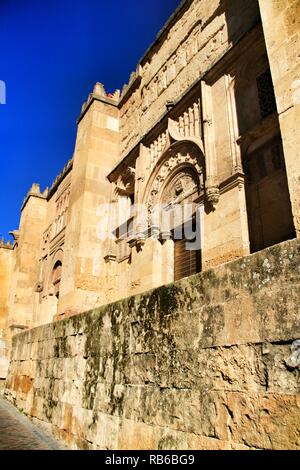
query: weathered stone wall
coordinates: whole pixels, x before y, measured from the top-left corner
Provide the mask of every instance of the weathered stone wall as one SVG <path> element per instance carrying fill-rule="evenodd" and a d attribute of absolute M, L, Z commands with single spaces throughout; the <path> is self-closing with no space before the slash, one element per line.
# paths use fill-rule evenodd
<path fill-rule="evenodd" d="M 95 85 L 94 94 L 81 117 L 78 127 L 70 190 L 70 202 L 65 236 L 64 253 L 64 259 L 58 308 L 58 315 L 72 315 L 89 309 L 97 305 L 106 303 L 106 265 L 104 259 L 106 238 L 103 234 L 102 229 L 108 226 L 109 211 L 105 205 L 109 203 L 111 194 L 111 186 L 107 178 L 108 173 L 119 158 L 119 143 L 118 120 L 119 112 L 116 101 L 96 93 L 99 86 Z"/>
<path fill-rule="evenodd" d="M 0 331 L 5 328 L 7 319 L 8 311 L 9 289 L 10 279 L 12 270 L 13 260 L 13 252 L 11 247 L 6 247 L 0 246 Z"/>
<path fill-rule="evenodd" d="M 72 162 L 69 161 L 50 189 L 47 201 L 47 208 L 45 226 L 40 242 L 38 278 L 36 279 L 35 286 L 38 284 L 40 288 L 35 288 L 35 309 L 34 313 L 33 326 L 37 326 L 51 322 L 57 314 L 58 304 L 58 300 L 54 294 L 54 288 L 52 278 L 54 265 L 59 260 L 63 264 L 66 227 L 69 221 L 70 216 L 69 211 L 70 187 L 72 172 Z"/>
<path fill-rule="evenodd" d="M 40 249 L 42 238 L 46 223 L 47 205 L 46 196 L 40 194 L 38 185 L 32 185 L 36 193 L 29 193 L 23 206 L 20 221 L 17 245 L 14 249 L 15 253 L 15 263 L 13 269 L 10 293 L 8 322 L 8 326 L 17 325 L 27 328 L 34 326 L 35 296 L 35 288 L 36 284 L 39 280 L 39 263 Z"/>
<path fill-rule="evenodd" d="M 72 448 L 105 449 L 245 449 L 253 448 L 274 449 L 300 449 L 299 420 L 300 416 L 299 369 L 288 369 L 284 361 L 291 355 L 291 343 L 300 336 L 299 311 L 300 276 L 300 242 L 293 240 L 178 282 L 71 318 L 22 333 L 14 338 L 10 368 L 5 390 L 6 397 L 27 414 L 51 430 Z"/>
<path fill-rule="evenodd" d="M 3 243 L 0 247 L 0 379 L 5 379 L 8 366 L 7 347 L 6 343 L 4 339 L 4 332 L 7 322 L 9 306 L 9 291 L 14 258 L 13 257 L 14 253 L 10 246 L 5 246 Z"/>

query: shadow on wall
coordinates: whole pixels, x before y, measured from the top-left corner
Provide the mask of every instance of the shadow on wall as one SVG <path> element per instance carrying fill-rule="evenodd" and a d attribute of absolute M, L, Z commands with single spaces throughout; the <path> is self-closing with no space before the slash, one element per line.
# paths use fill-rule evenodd
<path fill-rule="evenodd" d="M 210 24 L 215 16 L 219 16 L 225 14 L 226 21 L 228 33 L 229 43 L 234 43 L 239 39 L 241 35 L 241 31 L 243 31 L 245 26 L 245 19 L 247 16 L 252 23 L 249 24 L 249 29 L 257 23 L 260 19 L 260 13 L 259 9 L 258 0 L 220 0 L 218 7 L 206 21 L 203 25 L 203 29 Z M 249 14 L 247 15 L 246 11 L 249 11 Z"/>

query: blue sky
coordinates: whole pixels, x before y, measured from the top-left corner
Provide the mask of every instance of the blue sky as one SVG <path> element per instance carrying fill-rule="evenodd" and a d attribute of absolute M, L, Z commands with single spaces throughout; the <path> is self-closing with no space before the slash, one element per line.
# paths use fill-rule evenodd
<path fill-rule="evenodd" d="M 0 237 L 9 238 L 8 231 L 18 227 L 21 203 L 33 181 L 40 183 L 42 189 L 49 186 L 73 153 L 76 135 L 76 121 L 83 103 L 97 81 L 104 83 L 106 90 L 112 92 L 128 81 L 131 72 L 135 70 L 138 62 L 161 28 L 178 5 L 181 0 L 42 0 L 0 0 L 0 79 L 6 83 L 6 105 L 0 105 L 0 144 L 1 166 L 0 203 Z"/>

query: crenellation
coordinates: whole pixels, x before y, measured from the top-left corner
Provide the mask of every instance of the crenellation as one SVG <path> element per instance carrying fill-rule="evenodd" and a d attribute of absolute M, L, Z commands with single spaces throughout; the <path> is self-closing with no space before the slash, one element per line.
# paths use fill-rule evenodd
<path fill-rule="evenodd" d="M 62 171 L 57 177 L 50 188 L 48 193 L 47 195 L 49 199 L 57 189 L 59 185 L 65 177 L 72 169 L 73 163 L 73 159 L 70 159 L 65 166 Z"/>
<path fill-rule="evenodd" d="M 31 196 L 43 199 L 45 199 L 48 197 L 48 193 L 49 191 L 47 187 L 44 191 L 45 192 L 41 192 L 40 187 L 41 186 L 37 183 L 33 183 L 24 200 L 22 205 L 21 210 L 23 210 L 28 201 Z"/>
<path fill-rule="evenodd" d="M 1 240 L 0 238 L 0 248 L 12 250 L 13 248 L 13 244 L 10 240 L 6 241 L 5 242 L 4 236 Z"/>

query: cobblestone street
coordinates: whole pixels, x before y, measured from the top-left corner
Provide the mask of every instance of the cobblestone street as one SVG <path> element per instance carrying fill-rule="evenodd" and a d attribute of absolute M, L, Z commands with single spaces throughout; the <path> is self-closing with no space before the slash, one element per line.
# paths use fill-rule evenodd
<path fill-rule="evenodd" d="M 31 422 L 26 416 L 21 413 L 7 401 L 0 397 L 0 450 L 64 450 L 63 446 L 47 435 Z"/>

